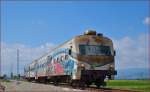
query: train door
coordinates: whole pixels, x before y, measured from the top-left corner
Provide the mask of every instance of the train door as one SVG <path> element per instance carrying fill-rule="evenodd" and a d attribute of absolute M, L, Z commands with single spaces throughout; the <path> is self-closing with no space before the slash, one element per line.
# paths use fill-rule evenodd
<path fill-rule="evenodd" d="M 82 64 L 80 65 L 78 65 L 77 68 L 77 79 L 81 79 L 81 71 L 84 70 L 85 70 L 85 66 Z"/>
<path fill-rule="evenodd" d="M 39 63 L 35 62 L 35 79 L 38 79 L 37 70 L 38 72 L 38 64 Z"/>

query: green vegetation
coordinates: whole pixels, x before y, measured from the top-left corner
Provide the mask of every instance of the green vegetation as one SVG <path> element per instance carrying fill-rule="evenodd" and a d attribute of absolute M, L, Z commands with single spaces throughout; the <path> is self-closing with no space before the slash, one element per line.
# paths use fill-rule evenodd
<path fill-rule="evenodd" d="M 10 80 L 4 79 L 0 79 L 0 82 L 10 82 Z"/>
<path fill-rule="evenodd" d="M 110 80 L 108 81 L 107 82 L 107 87 L 112 88 L 121 89 L 119 88 L 124 89 L 128 89 L 138 91 L 146 92 L 150 92 L 150 81 L 148 80 Z"/>

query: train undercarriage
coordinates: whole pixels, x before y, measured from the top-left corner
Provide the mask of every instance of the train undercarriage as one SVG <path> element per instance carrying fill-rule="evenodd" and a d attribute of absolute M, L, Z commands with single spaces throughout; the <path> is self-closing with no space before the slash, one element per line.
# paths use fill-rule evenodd
<path fill-rule="evenodd" d="M 46 84 L 51 82 L 56 86 L 57 86 L 61 83 L 67 83 L 73 87 L 74 88 L 80 88 L 84 89 L 85 87 L 89 87 L 90 85 L 95 84 L 97 87 L 98 88 L 106 86 L 105 79 L 107 76 L 110 80 L 111 79 L 111 75 L 116 75 L 117 72 L 116 71 L 102 70 L 82 70 L 81 73 L 81 77 L 79 81 L 79 79 L 75 80 L 71 79 L 71 76 L 67 75 L 56 76 L 52 76 L 46 77 L 48 76 L 39 77 L 36 79 L 33 77 L 27 78 L 28 81 L 34 81 L 40 83 L 46 83 Z"/>

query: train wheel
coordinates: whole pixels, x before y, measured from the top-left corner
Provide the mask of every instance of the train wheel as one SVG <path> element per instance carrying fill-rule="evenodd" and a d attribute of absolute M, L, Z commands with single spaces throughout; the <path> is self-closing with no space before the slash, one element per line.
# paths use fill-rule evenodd
<path fill-rule="evenodd" d="M 59 85 L 59 79 L 56 77 L 55 76 L 53 83 L 54 81 L 54 85 L 57 86 Z"/>
<path fill-rule="evenodd" d="M 101 84 L 102 83 L 97 83 L 99 82 L 95 83 L 95 85 L 98 87 L 96 88 L 100 88 Z"/>
<path fill-rule="evenodd" d="M 46 84 L 50 83 L 49 82 L 49 81 L 46 77 L 44 80 L 45 85 Z"/>
<path fill-rule="evenodd" d="M 59 83 L 58 82 L 54 82 L 54 85 L 57 86 L 58 86 Z"/>
<path fill-rule="evenodd" d="M 104 88 L 106 86 L 106 82 L 103 82 L 102 85 Z"/>
<path fill-rule="evenodd" d="M 100 86 L 105 86 L 107 84 L 104 82 L 105 76 L 103 76 L 101 77 L 97 79 L 96 78 L 95 84 L 97 87 L 98 88 L 102 87 Z"/>
<path fill-rule="evenodd" d="M 85 82 L 84 81 L 80 81 L 79 85 L 82 90 L 86 89 L 85 88 Z"/>
<path fill-rule="evenodd" d="M 71 83 L 71 85 L 73 88 L 77 88 L 78 85 L 76 80 L 73 80 Z"/>
<path fill-rule="evenodd" d="M 101 88 L 100 87 L 103 83 L 105 81 L 101 80 L 97 80 L 95 83 L 95 86 L 96 84 L 97 88 Z"/>
<path fill-rule="evenodd" d="M 59 84 L 58 80 L 55 80 L 54 83 L 55 86 L 58 86 Z"/>
<path fill-rule="evenodd" d="M 96 82 L 95 84 L 97 87 L 98 88 L 102 87 L 100 86 L 105 87 L 106 86 L 106 82 L 102 81 L 98 81 L 100 82 Z"/>
<path fill-rule="evenodd" d="M 87 87 L 89 87 L 92 83 L 93 82 L 86 82 Z"/>

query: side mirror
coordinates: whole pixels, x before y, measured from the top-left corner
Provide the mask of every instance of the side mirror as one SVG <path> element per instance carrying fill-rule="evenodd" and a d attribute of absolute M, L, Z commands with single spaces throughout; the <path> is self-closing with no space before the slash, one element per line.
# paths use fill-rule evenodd
<path fill-rule="evenodd" d="M 114 56 L 116 56 L 116 51 L 114 49 Z"/>

